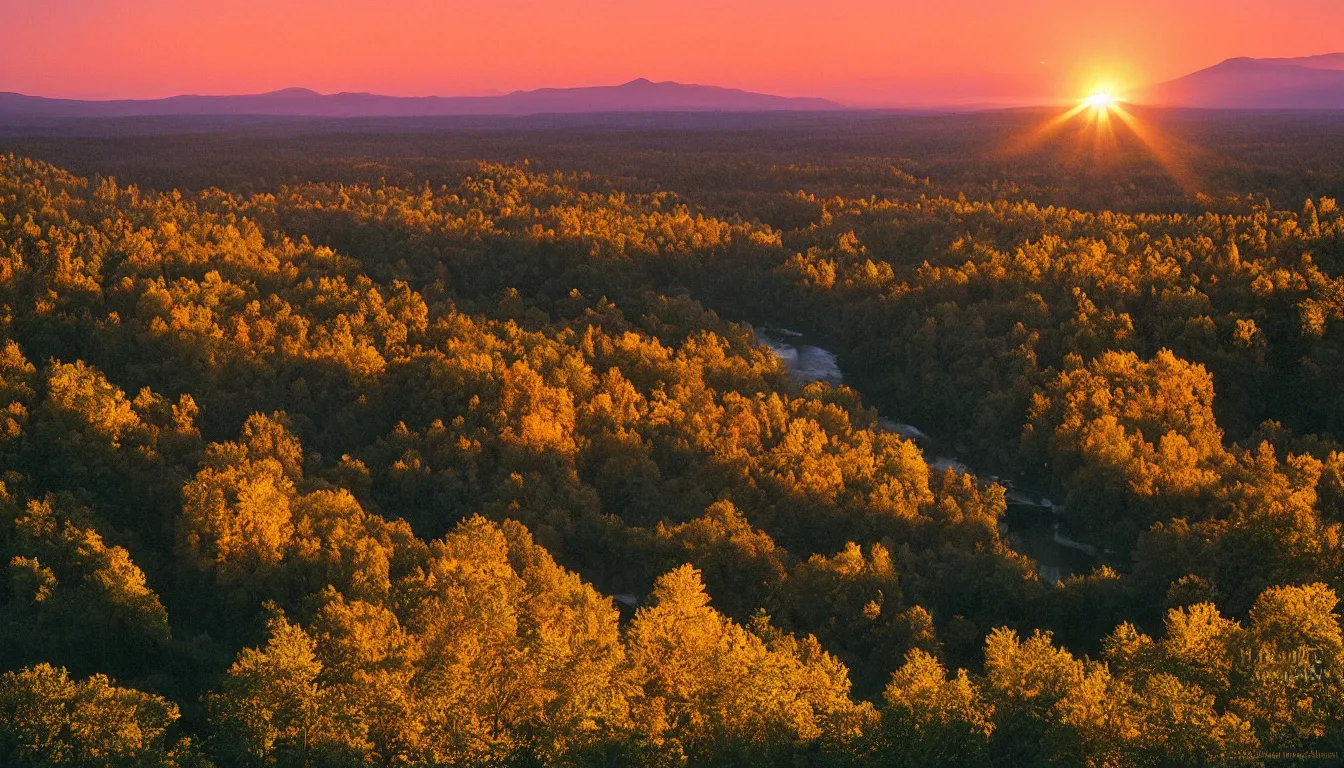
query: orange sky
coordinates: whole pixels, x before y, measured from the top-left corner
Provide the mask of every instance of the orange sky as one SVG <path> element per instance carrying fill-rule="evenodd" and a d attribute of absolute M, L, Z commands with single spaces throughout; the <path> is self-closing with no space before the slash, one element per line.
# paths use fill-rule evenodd
<path fill-rule="evenodd" d="M 612 84 L 639 77 L 730 86 L 787 95 L 822 95 L 859 106 L 999 100 L 1007 103 L 1073 97 L 1104 83 L 1116 89 L 1174 77 L 1234 56 L 1296 56 L 1344 50 L 1344 0 L 843 0 L 827 3 L 792 0 L 686 0 L 653 4 L 634 0 L 477 0 L 222 0 L 0 0 L 0 91 L 78 98 L 156 97 L 184 93 L 249 93 L 302 85 L 322 92 L 369 91 L 399 95 L 479 94 L 548 86 Z"/>

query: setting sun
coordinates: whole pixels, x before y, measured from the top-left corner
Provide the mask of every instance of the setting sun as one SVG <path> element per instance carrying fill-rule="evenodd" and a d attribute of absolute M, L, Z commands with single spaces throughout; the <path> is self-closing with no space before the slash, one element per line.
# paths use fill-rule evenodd
<path fill-rule="evenodd" d="M 1100 110 L 1108 109 L 1116 103 L 1117 99 L 1109 93 L 1104 91 L 1095 93 L 1087 97 L 1083 102 L 1085 106 Z"/>

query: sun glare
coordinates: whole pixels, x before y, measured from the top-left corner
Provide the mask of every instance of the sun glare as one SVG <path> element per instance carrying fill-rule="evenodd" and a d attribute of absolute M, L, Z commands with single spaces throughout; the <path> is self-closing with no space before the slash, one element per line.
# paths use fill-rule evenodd
<path fill-rule="evenodd" d="M 1127 101 L 1114 95 L 1114 91 L 1098 87 L 1089 95 L 1074 102 L 1072 106 L 1049 118 L 1029 132 L 1013 141 L 1005 151 L 1009 154 L 1027 153 L 1054 139 L 1062 137 L 1067 125 L 1076 125 L 1082 129 L 1073 134 L 1076 142 L 1070 151 L 1089 153 L 1094 162 L 1102 165 L 1111 164 L 1134 155 L 1122 153 L 1121 139 L 1125 137 L 1135 138 L 1184 191 L 1193 192 L 1197 190 L 1197 181 L 1186 157 L 1188 153 L 1176 142 L 1165 136 L 1155 123 L 1140 118 L 1138 110 L 1132 111 Z"/>
<path fill-rule="evenodd" d="M 1087 97 L 1083 102 L 1088 107 L 1098 110 L 1110 109 L 1117 101 L 1109 92 L 1097 92 Z"/>

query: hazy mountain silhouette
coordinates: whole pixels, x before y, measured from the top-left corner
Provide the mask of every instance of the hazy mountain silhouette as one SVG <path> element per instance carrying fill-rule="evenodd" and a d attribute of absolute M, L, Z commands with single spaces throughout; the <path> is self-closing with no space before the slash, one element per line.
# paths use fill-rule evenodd
<path fill-rule="evenodd" d="M 118 117 L 180 115 L 253 115 L 342 117 L 441 116 L 470 115 L 519 115 L 560 113 L 668 111 L 702 112 L 809 111 L 843 109 L 842 105 L 825 99 L 784 97 L 725 88 L 638 79 L 621 85 L 523 91 L 496 96 L 454 97 L 396 97 L 365 93 L 342 93 L 325 95 L 303 88 L 291 88 L 255 95 L 217 96 L 186 95 L 160 99 L 96 101 L 45 98 L 0 92 L 0 118 Z"/>
<path fill-rule="evenodd" d="M 1133 101 L 1168 106 L 1244 109 L 1344 109 L 1344 52 L 1309 57 L 1265 59 L 1233 58 L 1192 74 L 1147 88 L 1132 95 Z"/>

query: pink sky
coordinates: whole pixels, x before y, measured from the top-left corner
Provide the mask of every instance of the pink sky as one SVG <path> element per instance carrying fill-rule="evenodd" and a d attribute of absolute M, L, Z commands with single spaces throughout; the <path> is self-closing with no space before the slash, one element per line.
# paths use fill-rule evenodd
<path fill-rule="evenodd" d="M 780 94 L 825 96 L 858 106 L 999 101 L 1010 103 L 1072 98 L 1103 85 L 1118 90 L 1181 75 L 1233 56 L 1285 57 L 1344 51 L 1344 0 L 854 0 L 827 4 L 794 0 L 683 0 L 677 3 L 643 3 L 632 0 L 489 0 L 474 2 L 434 0 L 244 0 L 199 3 L 191 0 L 0 0 L 0 91 L 75 98 L 150 98 L 185 93 L 254 93 L 297 85 L 325 92 L 368 91 L 396 95 L 464 95 L 533 88 L 613 84 L 640 77 L 719 85 Z"/>

